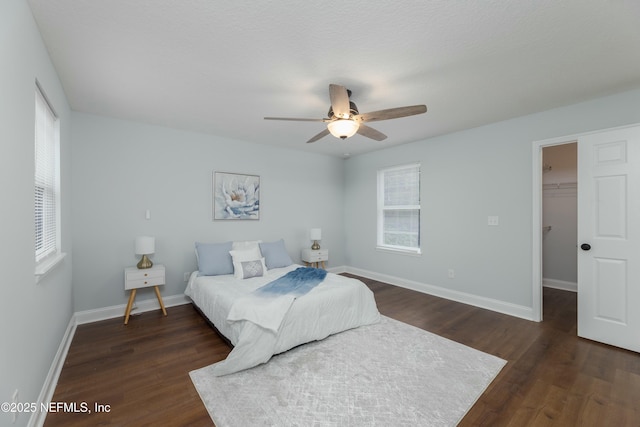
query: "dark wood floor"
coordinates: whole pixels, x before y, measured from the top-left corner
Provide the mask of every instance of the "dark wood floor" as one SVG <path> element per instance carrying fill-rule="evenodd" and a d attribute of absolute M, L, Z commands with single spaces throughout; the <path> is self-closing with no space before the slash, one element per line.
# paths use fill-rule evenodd
<path fill-rule="evenodd" d="M 461 422 L 462 426 L 640 426 L 640 354 L 577 338 L 576 333 L 576 294 L 552 289 L 544 289 L 544 322 L 535 323 L 369 280 L 362 279 L 374 292 L 381 313 L 507 360 L 505 367 Z M 92 414 L 60 412 L 48 414 L 45 426 L 213 426 L 212 422 L 189 378 L 188 372 L 224 359 L 230 350 L 228 346 L 190 305 L 169 308 L 167 318 L 158 311 L 139 314 L 131 318 L 127 327 L 120 318 L 78 326 L 53 398 L 54 402 L 86 402 Z M 109 412 L 95 413 L 94 404 L 108 405 Z"/>

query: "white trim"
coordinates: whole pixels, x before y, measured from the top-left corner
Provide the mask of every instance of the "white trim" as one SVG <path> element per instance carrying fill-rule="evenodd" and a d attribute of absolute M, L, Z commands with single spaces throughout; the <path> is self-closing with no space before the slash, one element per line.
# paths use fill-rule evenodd
<path fill-rule="evenodd" d="M 375 246 L 375 250 L 390 253 L 405 255 L 417 256 L 421 256 L 422 252 L 420 247 L 416 248 L 395 247 L 391 246 Z"/>
<path fill-rule="evenodd" d="M 66 253 L 57 252 L 59 253 L 51 255 L 37 263 L 35 269 L 35 279 L 36 283 L 37 283 L 52 270 L 66 257 Z"/>
<path fill-rule="evenodd" d="M 543 140 L 533 141 L 532 148 L 532 204 L 532 278 L 533 314 L 537 321 L 542 321 L 543 312 L 542 297 L 542 288 L 543 284 L 542 271 L 542 198 L 543 197 L 542 190 L 543 186 L 542 175 L 543 164 L 542 159 L 542 150 L 544 147 L 567 144 L 577 142 L 580 137 L 608 130 L 612 130 L 623 129 L 640 125 L 636 123 L 607 129 L 604 129 L 552 138 Z"/>
<path fill-rule="evenodd" d="M 71 317 L 68 325 L 52 363 L 38 398 L 37 403 L 39 409 L 42 402 L 51 402 L 56 388 L 59 377 L 63 367 L 72 341 L 76 330 L 77 323 L 74 313 Z M 27 425 L 30 427 L 43 427 L 47 414 L 46 412 L 36 411 L 32 413 Z"/>
<path fill-rule="evenodd" d="M 538 141 L 534 141 L 532 147 L 532 206 L 533 210 L 532 215 L 532 310 L 535 321 L 543 321 L 542 287 L 543 285 L 542 268 L 542 246 L 543 226 L 542 222 L 543 196 L 543 179 L 542 175 L 543 167 L 543 148 L 553 146 L 577 142 L 578 135 L 571 135 L 567 136 Z"/>
<path fill-rule="evenodd" d="M 337 274 L 346 273 L 348 269 L 345 265 L 341 266 L 334 267 L 327 269 L 327 271 L 332 273 Z"/>
<path fill-rule="evenodd" d="M 577 282 L 573 282 L 558 280 L 553 279 L 543 278 L 542 285 L 545 287 L 562 290 L 576 292 L 578 291 L 577 285 L 578 286 Z"/>
<path fill-rule="evenodd" d="M 466 293 L 414 281 L 361 269 L 346 266 L 346 272 L 393 285 L 409 289 L 462 303 L 528 320 L 534 320 L 532 308 Z"/>
<path fill-rule="evenodd" d="M 74 313 L 78 324 L 84 324 L 120 317 L 124 319 L 124 315 L 126 308 L 126 304 L 119 305 L 95 309 L 78 312 Z M 140 313 L 161 309 L 156 297 L 144 300 L 135 301 L 136 310 L 131 313 L 132 316 Z M 183 294 L 162 297 L 165 307 L 171 307 L 191 303 L 191 300 Z"/>

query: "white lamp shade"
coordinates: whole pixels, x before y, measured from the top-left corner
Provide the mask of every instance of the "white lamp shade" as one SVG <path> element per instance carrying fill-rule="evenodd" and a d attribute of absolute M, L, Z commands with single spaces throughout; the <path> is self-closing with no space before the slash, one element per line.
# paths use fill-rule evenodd
<path fill-rule="evenodd" d="M 339 119 L 328 123 L 328 129 L 331 134 L 336 137 L 341 138 L 347 138 L 353 136 L 357 131 L 359 127 L 358 123 L 352 120 L 346 119 Z"/>
<path fill-rule="evenodd" d="M 135 254 L 151 254 L 155 252 L 155 238 L 148 236 L 140 236 L 136 237 L 135 244 Z"/>
<path fill-rule="evenodd" d="M 315 228 L 310 230 L 310 240 L 321 240 L 321 229 L 319 228 Z"/>

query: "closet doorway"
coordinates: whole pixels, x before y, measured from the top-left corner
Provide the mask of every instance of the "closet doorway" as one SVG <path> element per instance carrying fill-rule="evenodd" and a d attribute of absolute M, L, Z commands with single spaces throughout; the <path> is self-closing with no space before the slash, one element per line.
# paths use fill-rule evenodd
<path fill-rule="evenodd" d="M 542 154 L 542 286 L 558 289 L 577 292 L 577 283 L 578 267 L 576 243 L 578 239 L 577 232 L 577 161 L 577 142 L 543 147 Z"/>

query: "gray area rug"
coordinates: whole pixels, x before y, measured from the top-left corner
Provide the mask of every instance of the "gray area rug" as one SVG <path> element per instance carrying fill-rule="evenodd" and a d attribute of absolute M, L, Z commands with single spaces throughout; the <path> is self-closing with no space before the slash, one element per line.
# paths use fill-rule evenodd
<path fill-rule="evenodd" d="M 310 343 L 273 357 L 267 364 L 219 378 L 208 374 L 209 366 L 190 372 L 191 378 L 210 415 L 217 427 L 282 426 L 455 426 L 472 406 L 503 367 L 506 361 L 398 321 L 383 316 L 380 323 L 351 330 L 329 337 L 322 341 Z"/>

